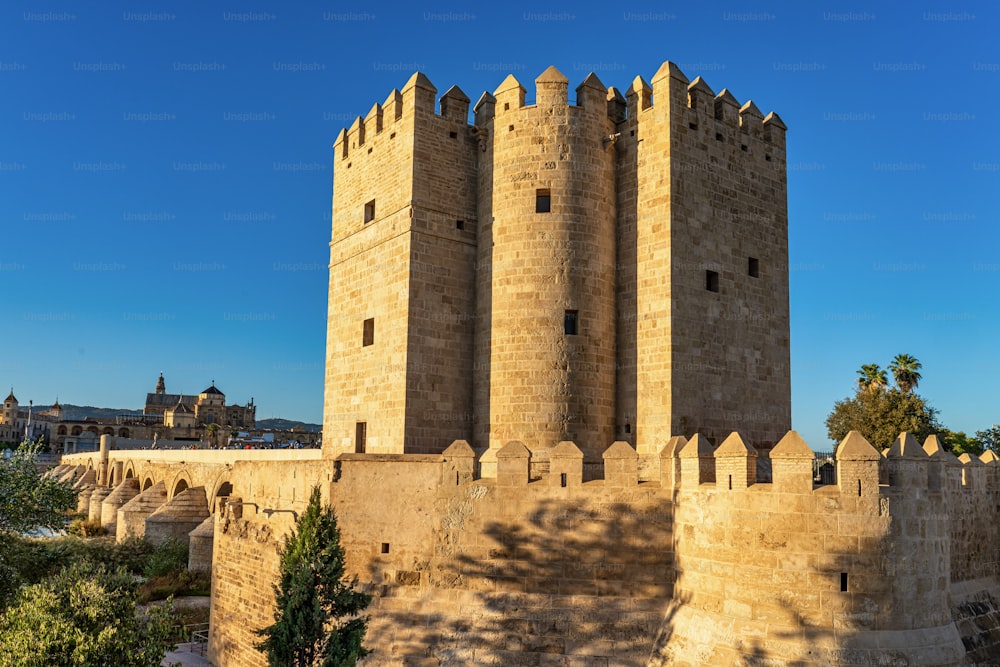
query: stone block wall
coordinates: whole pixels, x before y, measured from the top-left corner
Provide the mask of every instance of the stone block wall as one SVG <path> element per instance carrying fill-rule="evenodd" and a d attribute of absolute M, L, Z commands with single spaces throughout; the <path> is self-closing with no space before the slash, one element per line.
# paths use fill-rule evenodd
<path fill-rule="evenodd" d="M 654 75 L 652 87 L 637 77 L 625 97 L 590 74 L 577 88 L 571 104 L 568 79 L 552 66 L 536 78 L 534 104 L 513 75 L 476 102 L 474 126 L 468 124 L 469 100 L 456 86 L 446 92 L 435 111 L 436 87 L 421 73 L 338 136 L 335 151 L 324 442 L 328 456 L 361 450 L 372 453 L 440 453 L 455 439 L 467 439 L 478 452 L 517 440 L 524 442 L 544 469 L 544 451 L 572 439 L 594 465 L 609 441 L 626 440 L 648 460 L 671 434 L 699 432 L 718 443 L 734 427 L 755 447 L 772 446 L 790 425 L 785 127 L 775 113 L 765 118 L 751 101 L 741 107 L 727 91 L 715 95 L 703 80 L 690 81 L 669 61 Z M 364 321 L 374 320 L 374 344 L 362 344 Z"/>
<path fill-rule="evenodd" d="M 448 455 L 341 455 L 330 470 L 319 462 L 287 474 L 283 484 L 306 490 L 306 478 L 322 480 L 338 516 L 349 569 L 374 596 L 367 644 L 376 650 L 364 665 L 444 664 L 721 665 L 749 664 L 875 666 L 889 660 L 908 665 L 952 665 L 996 655 L 1000 644 L 993 639 L 1000 587 L 995 575 L 952 582 L 950 555 L 971 547 L 954 543 L 948 496 L 925 483 L 932 460 L 880 454 L 854 434 L 838 448 L 838 485 L 814 486 L 808 447 L 792 433 L 774 449 L 774 483 L 740 485 L 700 481 L 703 466 L 746 471 L 753 452 L 733 435 L 686 480 L 678 440 L 660 462 L 674 472 L 673 483 L 638 482 L 637 453 L 622 441 L 606 450 L 604 479 L 580 483 L 583 460 L 575 443 L 561 442 L 551 475 L 529 482 L 530 450 L 511 444 L 500 452 L 495 480 L 463 475 L 468 445 L 450 447 Z M 212 658 L 219 665 L 255 665 L 252 630 L 270 622 L 270 597 L 262 594 L 274 580 L 279 533 L 292 525 L 266 520 L 246 503 L 275 503 L 275 486 L 250 481 L 251 463 L 238 477 L 264 495 L 244 498 L 242 514 L 216 523 Z M 877 485 L 879 465 L 889 468 L 898 486 Z M 985 533 L 968 533 L 964 540 L 985 539 Z M 980 502 L 997 494 L 985 486 Z"/>

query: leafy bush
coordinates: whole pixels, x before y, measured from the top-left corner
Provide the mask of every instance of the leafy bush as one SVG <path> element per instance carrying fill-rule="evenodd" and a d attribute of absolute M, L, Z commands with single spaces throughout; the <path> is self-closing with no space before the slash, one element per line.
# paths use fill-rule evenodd
<path fill-rule="evenodd" d="M 99 520 L 93 520 L 82 518 L 77 518 L 72 520 L 67 530 L 68 533 L 82 537 L 93 537 L 102 536 L 107 534 L 106 530 Z"/>
<path fill-rule="evenodd" d="M 188 562 L 188 544 L 172 538 L 155 547 L 147 562 L 144 572 L 148 577 L 158 577 L 178 573 L 187 568 Z"/>
<path fill-rule="evenodd" d="M 0 618 L 0 667 L 54 667 L 107 664 L 110 655 L 120 667 L 158 667 L 171 642 L 169 638 L 173 621 L 172 603 L 148 610 L 142 617 L 136 613 L 136 586 L 134 577 L 123 569 L 109 570 L 105 567 L 84 562 L 74 564 L 39 584 L 23 587 L 14 601 Z"/>
<path fill-rule="evenodd" d="M 185 569 L 176 574 L 155 577 L 151 578 L 141 585 L 139 589 L 139 601 L 143 603 L 167 599 L 171 597 L 204 596 L 211 595 L 211 576 L 206 573 L 195 573 Z"/>

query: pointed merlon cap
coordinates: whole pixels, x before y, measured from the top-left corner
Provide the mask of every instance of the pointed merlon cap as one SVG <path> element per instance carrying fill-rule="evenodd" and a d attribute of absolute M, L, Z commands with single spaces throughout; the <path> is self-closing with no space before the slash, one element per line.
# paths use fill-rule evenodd
<path fill-rule="evenodd" d="M 347 133 L 346 129 L 342 128 L 338 134 L 336 139 L 333 145 L 334 147 L 343 143 L 347 137 Z"/>
<path fill-rule="evenodd" d="M 959 456 L 958 459 L 963 465 L 967 465 L 978 466 L 985 465 L 983 461 L 979 458 L 970 454 L 967 452 Z"/>
<path fill-rule="evenodd" d="M 919 444 L 910 432 L 902 432 L 896 439 L 886 455 L 887 458 L 897 458 L 923 460 L 928 458 L 928 454 Z"/>
<path fill-rule="evenodd" d="M 550 459 L 581 459 L 585 458 L 583 453 L 573 441 L 560 441 L 550 452 Z"/>
<path fill-rule="evenodd" d="M 715 458 L 738 457 L 744 458 L 749 457 L 757 457 L 757 452 L 755 448 L 746 444 L 738 433 L 734 431 L 721 443 L 714 453 Z"/>
<path fill-rule="evenodd" d="M 413 88 L 420 88 L 436 94 L 437 89 L 423 73 L 418 71 L 413 74 L 408 80 L 402 89 L 404 93 Z"/>
<path fill-rule="evenodd" d="M 530 451 L 521 441 L 510 441 L 497 451 L 496 455 L 497 459 L 524 458 L 530 458 Z"/>
<path fill-rule="evenodd" d="M 382 104 L 382 108 L 387 108 L 396 103 L 400 100 L 401 94 L 399 89 L 393 89 Z"/>
<path fill-rule="evenodd" d="M 838 461 L 877 461 L 881 459 L 881 455 L 858 431 L 851 430 L 837 448 L 835 456 Z"/>
<path fill-rule="evenodd" d="M 791 430 L 770 450 L 770 459 L 811 459 L 815 458 L 814 452 L 800 436 L 796 431 Z"/>
<path fill-rule="evenodd" d="M 494 91 L 494 95 L 498 96 L 511 90 L 518 89 L 524 90 L 523 86 L 513 74 L 508 74 L 508 76 L 503 80 L 498 88 Z"/>
<path fill-rule="evenodd" d="M 690 83 L 688 87 L 689 92 L 693 92 L 696 91 L 704 93 L 712 97 L 716 96 L 714 92 L 700 75 L 695 80 Z"/>
<path fill-rule="evenodd" d="M 563 84 L 568 85 L 568 78 L 564 75 L 554 66 L 550 66 L 540 74 L 535 80 L 535 84 Z"/>
<path fill-rule="evenodd" d="M 925 440 L 923 447 L 924 450 L 930 458 L 943 458 L 946 451 L 941 445 L 937 436 L 935 435 L 930 435 Z"/>
<path fill-rule="evenodd" d="M 595 73 L 590 72 L 576 89 L 578 92 L 582 88 L 589 88 L 600 91 L 603 96 L 607 93 L 607 89 Z"/>
<path fill-rule="evenodd" d="M 670 61 L 664 61 L 652 78 L 652 81 L 654 85 L 661 80 L 669 77 L 681 81 L 685 84 L 689 84 L 689 80 L 676 64 Z"/>
<path fill-rule="evenodd" d="M 640 95 L 647 95 L 651 93 L 652 89 L 651 85 L 640 76 L 636 76 L 627 90 L 627 96 Z"/>
<path fill-rule="evenodd" d="M 495 105 L 497 99 L 490 93 L 485 90 L 474 106 L 474 112 L 478 113 L 488 105 Z"/>
<path fill-rule="evenodd" d="M 447 99 L 467 103 L 471 101 L 457 85 L 454 85 L 445 92 L 441 99 L 443 100 Z"/>
<path fill-rule="evenodd" d="M 626 441 L 616 441 L 607 449 L 603 453 L 603 459 L 638 459 L 638 454 Z"/>
<path fill-rule="evenodd" d="M 715 97 L 717 103 L 723 103 L 737 108 L 741 107 L 738 101 L 727 88 L 723 88 Z"/>
<path fill-rule="evenodd" d="M 787 127 L 778 114 L 774 112 L 771 112 L 765 117 L 763 122 L 765 126 L 782 130 L 787 132 Z"/>
<path fill-rule="evenodd" d="M 440 111 L 442 116 L 463 120 L 467 117 L 469 104 L 470 100 L 458 86 L 451 86 L 441 98 L 440 103 Z"/>
<path fill-rule="evenodd" d="M 714 452 L 714 448 L 705 436 L 697 433 L 678 450 L 677 456 L 680 458 L 689 458 L 712 457 Z"/>
<path fill-rule="evenodd" d="M 762 113 L 752 100 L 748 100 L 740 109 L 741 116 L 751 116 L 762 120 L 764 117 Z"/>
<path fill-rule="evenodd" d="M 667 442 L 665 446 L 660 451 L 660 458 L 674 458 L 682 447 L 687 443 L 687 439 L 683 436 L 672 436 Z"/>
<path fill-rule="evenodd" d="M 608 115 L 614 123 L 619 123 L 624 121 L 627 117 L 627 102 L 625 98 L 618 89 L 614 87 L 609 87 L 606 92 L 606 99 Z"/>
<path fill-rule="evenodd" d="M 447 460 L 455 458 L 475 458 L 475 452 L 466 440 L 455 440 L 442 454 L 443 459 Z"/>
<path fill-rule="evenodd" d="M 1000 461 L 1000 459 L 994 451 L 990 449 L 986 449 L 979 457 L 982 462 L 986 464 L 992 464 Z"/>

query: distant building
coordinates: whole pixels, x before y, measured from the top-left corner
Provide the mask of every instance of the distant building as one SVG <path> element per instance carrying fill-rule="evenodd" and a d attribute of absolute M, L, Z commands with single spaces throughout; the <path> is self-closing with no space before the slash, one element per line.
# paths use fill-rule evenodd
<path fill-rule="evenodd" d="M 19 403 L 11 388 L 9 395 L 4 399 L 2 409 L 0 413 L 0 444 L 13 445 L 19 444 L 26 438 L 34 440 L 42 437 L 48 442 L 50 431 L 50 423 L 54 420 L 44 412 L 32 414 L 30 403 L 28 411 L 20 409 Z"/>
<path fill-rule="evenodd" d="M 254 428 L 256 423 L 255 413 L 256 409 L 252 397 L 246 406 L 225 404 L 225 394 L 215 387 L 214 383 L 197 395 L 171 394 L 166 393 L 165 381 L 161 372 L 154 392 L 147 394 L 143 412 L 145 416 L 159 415 L 163 416 L 162 423 L 168 426 L 192 426 L 212 424 L 229 427 L 242 428 Z"/>

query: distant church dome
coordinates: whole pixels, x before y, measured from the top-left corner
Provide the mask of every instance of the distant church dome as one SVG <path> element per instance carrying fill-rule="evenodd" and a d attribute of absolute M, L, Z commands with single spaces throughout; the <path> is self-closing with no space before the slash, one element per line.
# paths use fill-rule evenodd
<path fill-rule="evenodd" d="M 210 387 L 205 389 L 201 392 L 202 394 L 219 395 L 225 395 L 221 391 L 216 388 L 213 381 Z"/>

